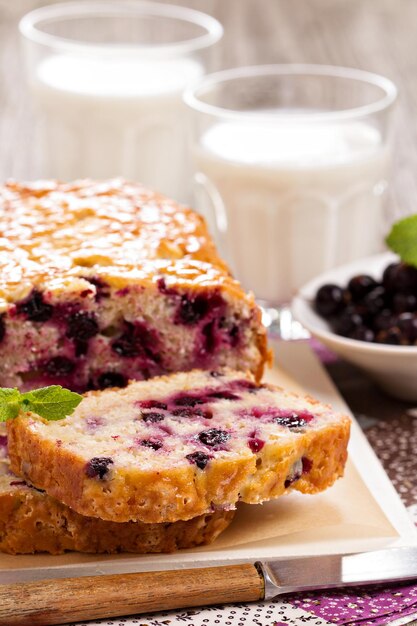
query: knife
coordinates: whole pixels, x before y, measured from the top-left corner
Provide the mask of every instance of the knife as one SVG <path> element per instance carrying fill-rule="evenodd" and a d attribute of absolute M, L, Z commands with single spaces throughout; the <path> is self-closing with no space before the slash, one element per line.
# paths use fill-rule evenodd
<path fill-rule="evenodd" d="M 46 626 L 81 621 L 206 605 L 268 600 L 283 594 L 301 591 L 402 581 L 417 579 L 417 546 L 382 550 L 356 554 L 293 558 L 215 567 L 127 574 L 89 576 L 0 585 L 0 626 Z"/>

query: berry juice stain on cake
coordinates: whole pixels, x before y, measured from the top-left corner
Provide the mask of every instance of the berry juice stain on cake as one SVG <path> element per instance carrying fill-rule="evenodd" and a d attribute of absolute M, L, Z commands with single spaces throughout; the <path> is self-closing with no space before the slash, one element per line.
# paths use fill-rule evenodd
<path fill-rule="evenodd" d="M 18 315 L 25 316 L 28 320 L 36 322 L 46 322 L 53 316 L 53 307 L 45 302 L 42 293 L 34 289 L 31 294 L 25 299 L 16 304 L 16 311 Z"/>
<path fill-rule="evenodd" d="M 102 480 L 106 477 L 109 471 L 109 467 L 114 463 L 113 459 L 108 457 L 93 457 L 87 464 L 85 470 L 86 475 L 90 478 L 94 478 L 97 477 Z"/>

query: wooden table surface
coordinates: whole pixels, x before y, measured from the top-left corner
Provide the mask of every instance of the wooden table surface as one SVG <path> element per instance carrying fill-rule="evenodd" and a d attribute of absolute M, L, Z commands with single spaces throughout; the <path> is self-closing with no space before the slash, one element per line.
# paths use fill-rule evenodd
<path fill-rule="evenodd" d="M 225 28 L 225 36 L 219 50 L 219 66 L 228 67 L 247 64 L 304 62 L 343 65 L 365 69 L 383 74 L 392 79 L 399 87 L 400 95 L 396 116 L 392 195 L 388 217 L 414 212 L 417 193 L 417 125 L 414 120 L 417 107 L 417 2 L 413 0 L 175 0 L 172 4 L 180 4 L 210 13 L 221 21 Z M 17 23 L 20 17 L 29 10 L 50 3 L 46 0 L 0 0 L 0 180 L 10 177 L 29 179 L 39 175 L 39 151 L 35 142 L 35 123 L 29 95 L 25 87 L 24 73 L 18 43 Z"/>

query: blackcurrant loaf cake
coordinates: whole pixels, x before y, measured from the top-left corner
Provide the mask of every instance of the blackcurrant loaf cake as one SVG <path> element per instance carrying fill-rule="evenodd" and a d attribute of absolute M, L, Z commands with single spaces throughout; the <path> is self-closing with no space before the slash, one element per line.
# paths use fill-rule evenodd
<path fill-rule="evenodd" d="M 116 523 L 95 518 L 82 516 L 44 492 L 36 489 L 11 472 L 9 468 L 6 446 L 7 437 L 0 432 L 0 552 L 12 554 L 30 554 L 41 552 L 60 554 L 66 551 L 75 551 L 87 553 L 114 553 L 118 552 L 151 553 L 169 552 L 208 544 L 214 541 L 231 522 L 234 516 L 234 511 L 221 510 L 189 520 L 162 524 L 146 524 L 139 522 Z"/>
<path fill-rule="evenodd" d="M 126 385 L 129 379 L 144 379 L 173 371 L 228 366 L 252 371 L 258 380 L 269 357 L 259 309 L 251 296 L 244 293 L 217 254 L 202 218 L 193 211 L 143 187 L 117 179 L 102 183 L 84 181 L 68 184 L 47 181 L 30 184 L 8 183 L 0 189 L 0 206 L 2 230 L 0 241 L 0 385 L 26 390 L 51 384 L 60 384 L 76 391 Z"/>
<path fill-rule="evenodd" d="M 12 471 L 81 514 L 117 522 L 137 520 L 147 523 L 175 522 L 220 510 L 233 510 L 238 501 L 255 504 L 277 497 L 293 489 L 310 495 L 328 487 L 343 474 L 350 426 L 350 418 L 334 413 L 330 407 L 308 397 L 303 398 L 268 385 L 258 385 L 250 374 L 226 369 L 208 372 L 199 370 L 158 377 L 148 381 L 132 382 L 126 388 L 88 392 L 71 416 L 56 422 L 49 422 L 33 414 L 22 414 L 8 422 L 9 450 Z"/>

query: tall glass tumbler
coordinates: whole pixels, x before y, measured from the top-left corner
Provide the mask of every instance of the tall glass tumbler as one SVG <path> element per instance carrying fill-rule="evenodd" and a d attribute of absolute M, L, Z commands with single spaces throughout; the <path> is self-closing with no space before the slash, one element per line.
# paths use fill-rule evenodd
<path fill-rule="evenodd" d="M 235 274 L 247 290 L 251 289 L 273 318 L 305 282 L 327 269 L 379 251 L 383 243 L 384 207 L 388 179 L 389 145 L 392 106 L 396 98 L 396 87 L 386 78 L 354 69 L 308 65 L 271 65 L 228 70 L 204 77 L 186 91 L 185 100 L 190 110 L 194 164 L 197 184 L 197 205 L 218 233 L 219 243 L 227 257 Z"/>
<path fill-rule="evenodd" d="M 188 201 L 190 191 L 189 174 L 184 127 L 186 114 L 181 95 L 186 85 L 200 76 L 209 68 L 213 46 L 222 36 L 222 26 L 214 18 L 191 9 L 145 1 L 113 0 L 85 0 L 47 6 L 30 12 L 20 22 L 29 82 L 37 110 L 42 115 L 40 152 L 45 157 L 37 175 L 69 180 L 81 177 L 106 178 L 119 175 L 142 182 L 179 200 Z"/>

